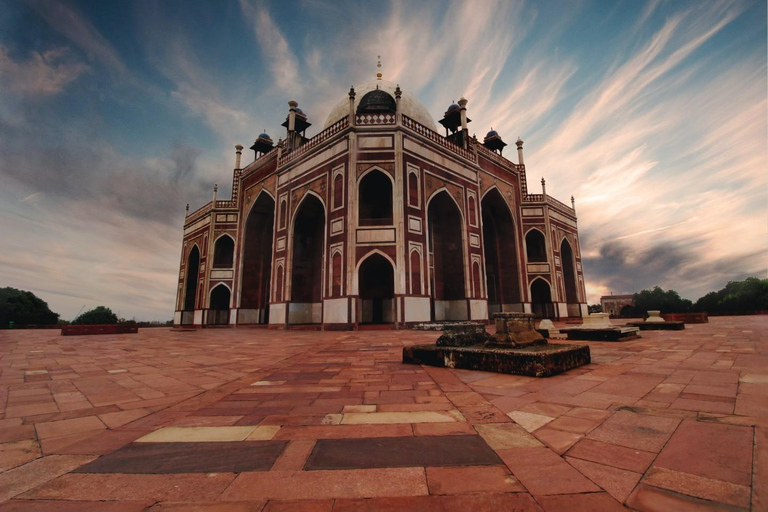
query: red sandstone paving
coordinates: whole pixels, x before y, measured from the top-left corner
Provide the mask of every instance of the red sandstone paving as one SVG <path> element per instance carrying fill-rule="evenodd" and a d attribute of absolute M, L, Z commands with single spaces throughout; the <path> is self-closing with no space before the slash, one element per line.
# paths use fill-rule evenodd
<path fill-rule="evenodd" d="M 638 510 L 719 510 L 766 509 L 768 472 L 768 317 L 719 318 L 675 332 L 647 331 L 640 340 L 621 343 L 590 343 L 593 364 L 547 379 L 401 365 L 402 346 L 434 341 L 435 333 L 403 331 L 329 332 L 228 329 L 183 332 L 143 328 L 138 335 L 61 338 L 56 331 L 1 331 L 0 341 L 0 490 L 13 499 L 0 505 L 0 510 L 236 510 L 614 510 L 626 505 Z M 98 456 L 104 456 L 157 429 L 168 426 L 222 426 L 260 424 L 280 427 L 273 439 L 289 442 L 269 472 L 146 475 L 69 473 Z M 547 446 L 496 451 L 505 465 L 306 471 L 304 467 L 318 439 L 476 435 L 475 425 L 509 422 L 513 410 L 555 418 L 532 434 Z M 338 425 L 345 407 L 363 404 L 385 412 L 460 411 L 466 422 Z"/>

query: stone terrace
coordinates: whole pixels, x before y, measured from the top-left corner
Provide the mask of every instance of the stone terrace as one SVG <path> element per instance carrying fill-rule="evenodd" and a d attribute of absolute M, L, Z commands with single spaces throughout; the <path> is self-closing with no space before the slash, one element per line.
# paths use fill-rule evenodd
<path fill-rule="evenodd" d="M 56 331 L 0 331 L 0 510 L 83 511 L 213 511 L 523 510 L 768 510 L 768 317 L 712 318 L 710 324 L 689 326 L 683 331 L 646 331 L 639 340 L 620 343 L 590 342 L 593 364 L 547 379 L 401 365 L 402 345 L 433 342 L 438 333 L 403 331 L 322 332 L 247 329 L 182 332 L 144 328 L 138 335 L 63 337 Z"/>

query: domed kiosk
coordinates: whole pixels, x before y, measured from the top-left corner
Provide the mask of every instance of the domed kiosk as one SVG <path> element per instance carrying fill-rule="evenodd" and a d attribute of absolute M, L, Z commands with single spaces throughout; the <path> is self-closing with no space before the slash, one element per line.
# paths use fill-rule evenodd
<path fill-rule="evenodd" d="M 540 313 L 551 318 L 577 317 L 587 313 L 575 209 L 549 196 L 528 192 L 522 140 L 517 141 L 517 163 L 503 157 L 501 135 L 491 130 L 482 144 L 468 132 L 467 99 L 452 102 L 439 122 L 446 130 L 440 135 L 434 117 L 416 97 L 396 84 L 381 79 L 350 89 L 330 111 L 319 133 L 308 138 L 314 108 L 300 109 L 297 101 L 289 100 L 283 135 L 276 144 L 267 133 L 259 134 L 253 146 L 254 160 L 241 164 L 243 147 L 237 144 L 231 199 L 217 198 L 186 216 L 174 323 L 204 326 L 226 322 L 231 326 L 263 324 L 273 328 L 355 329 L 373 325 L 402 328 L 429 321 L 486 321 L 496 312 Z"/>

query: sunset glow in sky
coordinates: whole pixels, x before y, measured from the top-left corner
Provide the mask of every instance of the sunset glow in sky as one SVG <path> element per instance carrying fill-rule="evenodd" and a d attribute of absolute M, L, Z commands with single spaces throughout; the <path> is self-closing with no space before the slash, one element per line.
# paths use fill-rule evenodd
<path fill-rule="evenodd" d="M 313 124 L 308 137 L 320 131 L 330 109 L 350 88 L 375 79 L 377 54 L 382 56 L 384 77 L 419 97 L 436 120 L 462 94 L 469 100 L 470 130 L 480 138 L 493 127 L 508 143 L 523 138 L 530 192 L 539 192 L 541 176 L 547 180 L 547 193 L 566 203 L 575 195 L 589 303 L 608 293 L 630 293 L 659 284 L 691 299 L 748 276 L 768 277 L 768 120 L 765 1 L 469 1 L 465 2 L 217 1 L 5 1 L 0 16 L 0 284 L 33 291 L 66 319 L 102 303 L 127 318 L 168 320 L 173 316 L 185 203 L 195 210 L 210 199 L 214 182 L 219 184 L 219 199 L 230 195 L 235 143 L 248 147 L 264 128 L 276 140 L 283 136 L 288 99 L 295 99 Z"/>

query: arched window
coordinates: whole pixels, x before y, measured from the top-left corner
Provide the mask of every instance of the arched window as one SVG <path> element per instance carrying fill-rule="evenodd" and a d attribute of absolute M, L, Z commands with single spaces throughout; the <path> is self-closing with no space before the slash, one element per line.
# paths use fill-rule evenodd
<path fill-rule="evenodd" d="M 538 262 L 547 262 L 546 245 L 545 238 L 542 232 L 536 229 L 532 229 L 526 236 L 527 259 L 529 263 Z"/>
<path fill-rule="evenodd" d="M 234 240 L 229 236 L 225 235 L 217 239 L 215 243 L 214 249 L 213 268 L 230 268 L 233 266 L 234 244 Z"/>
<path fill-rule="evenodd" d="M 364 226 L 374 226 L 393 225 L 392 184 L 390 178 L 382 172 L 374 170 L 363 177 L 359 184 L 359 225 Z"/>

